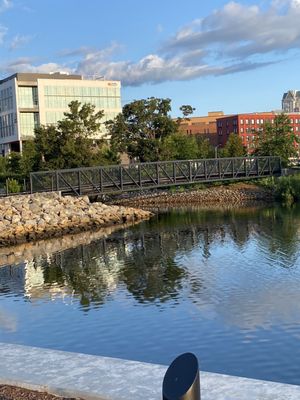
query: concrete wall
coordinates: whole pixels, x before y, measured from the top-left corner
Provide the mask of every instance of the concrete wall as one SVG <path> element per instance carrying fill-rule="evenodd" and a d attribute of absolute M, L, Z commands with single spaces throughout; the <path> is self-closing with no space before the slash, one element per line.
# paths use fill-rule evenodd
<path fill-rule="evenodd" d="M 11 344 L 0 343 L 0 384 L 9 384 L 42 391 L 47 391 L 58 395 L 80 397 L 89 400 L 162 400 L 162 382 L 167 366 L 142 363 L 124 360 L 36 348 Z M 200 372 L 201 400 L 300 400 L 300 386 L 295 386 L 204 372 Z"/>

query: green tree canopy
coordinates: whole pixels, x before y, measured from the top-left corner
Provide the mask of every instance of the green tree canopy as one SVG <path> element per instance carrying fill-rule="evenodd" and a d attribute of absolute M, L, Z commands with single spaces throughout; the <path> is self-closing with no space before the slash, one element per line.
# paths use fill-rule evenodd
<path fill-rule="evenodd" d="M 198 150 L 198 154 L 197 158 L 209 158 L 214 157 L 214 149 L 212 145 L 210 143 L 209 139 L 201 137 L 198 137 L 197 140 Z"/>
<path fill-rule="evenodd" d="M 243 145 L 242 139 L 238 134 L 232 133 L 229 136 L 227 141 L 223 149 L 221 149 L 220 154 L 223 157 L 242 157 L 246 155 L 247 153 L 246 149 Z"/>
<path fill-rule="evenodd" d="M 182 105 L 180 108 L 181 113 L 182 111 L 183 118 L 188 119 L 189 115 L 192 115 L 195 110 L 195 108 L 194 108 L 190 105 Z"/>
<path fill-rule="evenodd" d="M 160 150 L 162 141 L 170 135 L 178 132 L 178 126 L 176 122 L 172 120 L 169 114 L 171 110 L 171 100 L 151 97 L 147 99 L 136 100 L 124 106 L 121 114 L 118 115 L 114 121 L 107 122 L 112 148 L 119 152 L 126 152 L 132 158 L 138 158 L 141 162 L 150 161 L 155 161 L 160 159 Z"/>
<path fill-rule="evenodd" d="M 69 104 L 70 111 L 65 113 L 65 118 L 58 122 L 56 126 L 52 125 L 48 126 L 42 126 L 36 129 L 34 142 L 37 159 L 36 165 L 38 169 L 72 168 L 90 166 L 116 161 L 117 157 L 104 145 L 104 141 L 96 138 L 96 134 L 99 132 L 104 111 L 95 111 L 95 106 L 88 104 L 82 104 L 78 101 L 74 101 Z"/>
<path fill-rule="evenodd" d="M 160 152 L 161 154 L 160 159 L 165 160 L 179 160 L 194 159 L 198 157 L 198 147 L 197 142 L 194 136 L 189 136 L 182 133 L 175 133 L 175 134 L 167 136 L 162 143 Z"/>
<path fill-rule="evenodd" d="M 297 157 L 297 150 L 294 143 L 299 143 L 298 137 L 293 133 L 291 123 L 288 115 L 281 113 L 283 114 L 276 115 L 274 119 L 274 123 L 266 122 L 264 126 L 262 131 L 258 133 L 255 154 L 263 156 L 277 156 L 281 157 L 283 164 L 287 164 L 290 157 Z"/>

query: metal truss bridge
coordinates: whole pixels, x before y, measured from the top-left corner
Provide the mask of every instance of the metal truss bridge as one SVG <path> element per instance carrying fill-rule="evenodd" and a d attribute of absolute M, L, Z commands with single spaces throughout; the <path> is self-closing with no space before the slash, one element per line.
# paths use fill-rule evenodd
<path fill-rule="evenodd" d="M 202 183 L 220 181 L 229 181 L 245 179 L 250 179 L 281 175 L 281 162 L 279 157 L 249 157 L 205 159 L 174 161 L 152 162 L 123 165 L 92 167 L 30 173 L 30 185 L 31 193 L 50 191 L 59 191 L 64 195 L 100 195 L 167 187 L 179 185 L 187 185 L 195 183 Z"/>

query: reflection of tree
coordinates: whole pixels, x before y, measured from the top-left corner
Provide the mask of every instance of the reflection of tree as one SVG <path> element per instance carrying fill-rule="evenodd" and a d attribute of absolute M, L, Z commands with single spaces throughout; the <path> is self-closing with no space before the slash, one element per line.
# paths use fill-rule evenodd
<path fill-rule="evenodd" d="M 119 285 L 124 285 L 138 302 L 164 302 L 178 297 L 183 288 L 195 296 L 203 295 L 205 278 L 202 274 L 199 263 L 210 261 L 212 247 L 232 240 L 239 248 L 243 248 L 250 238 L 255 235 L 258 245 L 268 250 L 268 254 L 272 254 L 279 257 L 284 254 L 283 266 L 292 265 L 298 253 L 298 227 L 300 220 L 300 209 L 285 209 L 279 208 L 249 209 L 224 211 L 200 210 L 195 209 L 185 210 L 175 210 L 159 214 L 149 221 L 136 225 L 129 229 L 116 232 L 107 238 L 96 241 L 86 246 L 81 246 L 42 258 L 36 259 L 34 265 L 42 269 L 44 282 L 42 289 L 45 293 L 55 289 L 56 294 L 61 287 L 64 294 L 71 294 L 79 300 L 84 310 L 91 306 L 97 307 L 103 304 Z M 180 262 L 180 258 L 190 254 L 193 249 L 197 249 L 199 260 L 193 269 Z M 11 290 L 4 282 L 0 287 L 0 291 Z M 31 297 L 42 296 L 36 290 Z"/>
<path fill-rule="evenodd" d="M 180 291 L 182 278 L 185 276 L 185 271 L 174 263 L 174 254 L 172 248 L 170 252 L 158 245 L 162 238 L 158 236 L 156 241 L 154 237 L 149 244 L 147 239 L 142 251 L 135 243 L 130 253 L 125 256 L 125 264 L 127 267 L 123 269 L 122 280 L 126 283 L 128 291 L 140 302 L 159 300 L 161 303 L 172 297 L 177 297 Z"/>
<path fill-rule="evenodd" d="M 71 288 L 77 298 L 78 296 L 83 307 L 89 307 L 91 303 L 96 307 L 104 303 L 106 298 L 116 286 L 118 284 L 119 266 L 114 257 L 109 257 L 103 249 L 104 248 L 103 241 L 94 242 L 87 246 L 80 246 L 74 249 L 70 249 L 58 254 L 54 255 L 48 260 L 43 260 L 44 264 L 44 281 L 47 286 L 56 285 L 65 285 Z"/>

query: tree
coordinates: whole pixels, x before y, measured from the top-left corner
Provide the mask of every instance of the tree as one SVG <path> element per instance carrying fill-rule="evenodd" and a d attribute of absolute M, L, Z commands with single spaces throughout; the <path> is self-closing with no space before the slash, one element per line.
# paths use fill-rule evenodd
<path fill-rule="evenodd" d="M 221 156 L 224 157 L 242 157 L 246 155 L 247 154 L 246 149 L 243 145 L 242 138 L 238 135 L 232 132 L 229 136 L 227 141 L 224 147 L 220 152 Z"/>
<path fill-rule="evenodd" d="M 176 133 L 165 138 L 162 144 L 160 154 L 161 152 L 161 157 L 159 157 L 163 160 L 179 160 L 194 159 L 198 157 L 198 149 L 197 142 L 194 136 L 188 136 L 182 133 Z"/>
<path fill-rule="evenodd" d="M 121 114 L 116 117 L 114 121 L 108 121 L 107 125 L 109 132 L 111 144 L 113 149 L 118 152 L 126 152 L 132 158 L 138 158 L 141 162 L 150 161 L 156 161 L 160 159 L 160 150 L 162 141 L 170 135 L 178 132 L 178 125 L 169 115 L 171 108 L 171 100 L 151 97 L 147 99 L 136 100 L 124 106 Z"/>
<path fill-rule="evenodd" d="M 214 157 L 214 149 L 207 138 L 199 137 L 197 138 L 198 150 L 198 158 L 209 158 Z"/>
<path fill-rule="evenodd" d="M 70 168 L 91 166 L 115 161 L 116 157 L 114 153 L 108 151 L 104 141 L 96 138 L 96 134 L 100 131 L 101 122 L 100 121 L 103 117 L 104 111 L 95 111 L 95 106 L 88 104 L 82 104 L 77 101 L 72 101 L 69 105 L 70 112 L 64 113 L 65 118 L 58 122 L 56 126 L 52 125 L 48 126 L 42 126 L 36 129 L 34 142 L 37 158 L 36 166 L 40 169 Z"/>
<path fill-rule="evenodd" d="M 194 110 L 195 112 L 195 108 L 194 108 L 190 105 L 182 105 L 180 108 L 181 113 L 182 111 L 183 117 L 184 119 L 188 119 L 189 115 L 193 114 Z"/>
<path fill-rule="evenodd" d="M 6 173 L 7 171 L 7 158 L 3 156 L 0 156 L 0 173 L 1 175 Z"/>
<path fill-rule="evenodd" d="M 284 165 L 288 164 L 289 157 L 297 157 L 297 151 L 295 145 L 296 143 L 300 143 L 298 137 L 293 133 L 291 123 L 288 115 L 281 113 L 283 114 L 276 115 L 274 119 L 274 123 L 266 122 L 264 126 L 262 131 L 258 133 L 255 154 L 263 156 L 280 156 Z"/>
<path fill-rule="evenodd" d="M 28 176 L 30 172 L 31 172 L 36 169 L 37 155 L 34 141 L 30 140 L 23 143 L 23 147 L 21 157 L 19 163 L 19 167 L 20 171 L 23 175 Z"/>

